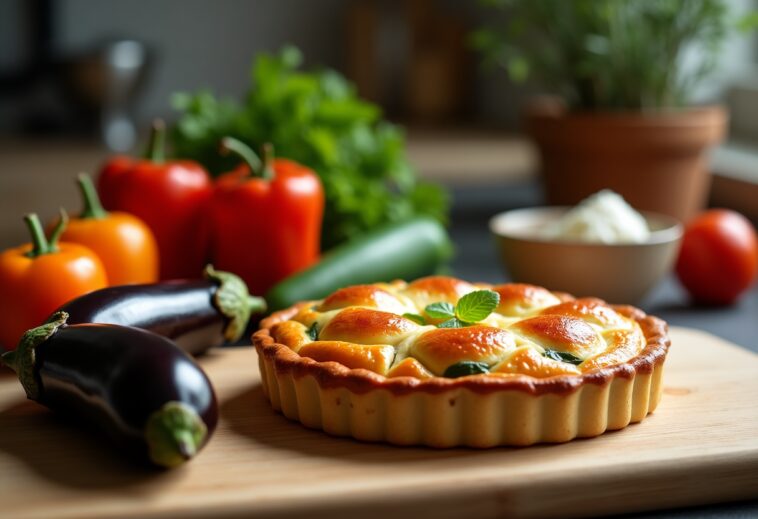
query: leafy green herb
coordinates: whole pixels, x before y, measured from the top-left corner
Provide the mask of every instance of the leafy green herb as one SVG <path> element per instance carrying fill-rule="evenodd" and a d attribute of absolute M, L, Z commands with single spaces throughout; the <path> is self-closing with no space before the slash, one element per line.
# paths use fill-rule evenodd
<path fill-rule="evenodd" d="M 174 94 L 173 104 L 182 114 L 171 134 L 176 156 L 197 160 L 215 175 L 234 168 L 238 161 L 219 155 L 218 142 L 225 136 L 235 137 L 258 149 L 266 142 L 271 142 L 279 155 L 312 167 L 319 175 L 325 188 L 326 202 L 322 236 L 322 248 L 327 249 L 386 223 L 403 221 L 417 215 L 428 215 L 445 222 L 449 203 L 446 194 L 438 185 L 419 182 L 406 156 L 404 135 L 399 128 L 382 120 L 380 107 L 359 99 L 353 86 L 343 76 L 332 70 L 309 72 L 298 71 L 303 59 L 300 50 L 287 46 L 277 55 L 259 53 L 252 68 L 253 85 L 241 100 L 220 99 L 208 92 Z"/>
<path fill-rule="evenodd" d="M 459 320 L 467 322 L 477 322 L 486 318 L 498 306 L 500 297 L 498 293 L 490 290 L 479 290 L 467 294 L 460 298 L 455 308 L 455 315 Z"/>
<path fill-rule="evenodd" d="M 571 353 L 558 351 L 556 350 L 546 349 L 543 354 L 546 357 L 557 361 L 569 363 L 575 365 L 581 364 L 584 360 Z"/>
<path fill-rule="evenodd" d="M 435 319 L 439 319 L 450 318 L 455 316 L 455 307 L 451 303 L 445 302 L 438 302 L 428 305 L 425 309 L 425 313 L 430 317 Z"/>
<path fill-rule="evenodd" d="M 456 378 L 464 376 L 489 373 L 489 368 L 487 364 L 479 362 L 467 361 L 462 361 L 448 367 L 443 374 L 444 377 L 449 378 Z"/>
<path fill-rule="evenodd" d="M 317 341 L 319 332 L 317 323 L 315 322 L 308 328 L 307 332 L 308 336 L 314 341 Z"/>
<path fill-rule="evenodd" d="M 420 325 L 426 325 L 426 321 L 424 317 L 420 315 L 412 313 L 404 313 L 403 316 L 405 318 L 415 322 Z"/>
<path fill-rule="evenodd" d="M 437 302 L 426 306 L 425 313 L 430 317 L 436 319 L 447 319 L 438 325 L 438 328 L 458 328 L 469 326 L 486 318 L 496 308 L 499 303 L 499 294 L 490 290 L 478 290 L 462 296 L 455 306 L 447 302 Z"/>
<path fill-rule="evenodd" d="M 454 317 L 445 321 L 444 321 L 437 325 L 438 328 L 460 328 L 471 325 L 472 323 L 463 322 L 458 319 Z"/>
<path fill-rule="evenodd" d="M 643 1 L 593 0 L 481 0 L 490 8 L 504 12 L 505 16 L 488 13 L 486 27 L 474 33 L 471 43 L 483 53 L 486 64 L 504 67 L 513 80 L 520 81 L 533 77 L 564 97 L 571 107 L 582 111 L 636 109 L 678 106 L 685 103 L 694 86 L 716 70 L 722 44 L 734 29 L 749 29 L 755 26 L 749 15 L 740 19 L 730 12 L 734 6 L 727 0 L 665 0 Z"/>

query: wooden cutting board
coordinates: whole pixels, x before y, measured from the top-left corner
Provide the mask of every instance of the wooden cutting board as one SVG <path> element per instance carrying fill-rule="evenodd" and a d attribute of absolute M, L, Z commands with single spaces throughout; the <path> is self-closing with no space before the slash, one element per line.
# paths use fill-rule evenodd
<path fill-rule="evenodd" d="M 255 355 L 251 347 L 217 351 L 201 361 L 217 389 L 223 418 L 211 443 L 195 460 L 178 470 L 161 472 L 138 467 L 117 455 L 100 436 L 63 421 L 45 409 L 26 400 L 15 378 L 9 372 L 0 374 L 0 515 L 38 517 L 225 516 L 352 517 L 432 517 L 436 518 L 586 516 L 758 497 L 758 356 L 701 331 L 672 329 L 673 347 L 668 361 L 663 401 L 656 412 L 640 424 L 593 439 L 523 448 L 433 450 L 361 443 L 308 430 L 271 411 L 259 385 Z"/>

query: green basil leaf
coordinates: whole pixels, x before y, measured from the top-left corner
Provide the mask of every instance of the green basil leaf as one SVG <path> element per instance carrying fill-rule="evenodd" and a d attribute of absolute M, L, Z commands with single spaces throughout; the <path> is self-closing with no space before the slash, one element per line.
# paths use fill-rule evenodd
<path fill-rule="evenodd" d="M 428 305 L 425 309 L 425 313 L 429 316 L 433 318 L 438 319 L 450 318 L 455 316 L 455 308 L 452 304 L 445 302 L 438 302 Z"/>
<path fill-rule="evenodd" d="M 444 377 L 449 378 L 456 378 L 464 376 L 489 373 L 489 369 L 486 363 L 468 361 L 462 361 L 448 367 L 443 374 Z"/>
<path fill-rule="evenodd" d="M 489 316 L 499 303 L 499 294 L 490 290 L 479 290 L 465 295 L 459 300 L 455 308 L 455 315 L 459 320 L 473 323 L 478 322 Z"/>
<path fill-rule="evenodd" d="M 427 324 L 425 318 L 422 316 L 417 314 L 411 313 L 404 313 L 403 316 L 405 318 L 415 322 L 418 324 L 423 326 Z"/>
<path fill-rule="evenodd" d="M 543 354 L 546 357 L 557 361 L 569 363 L 575 365 L 581 364 L 584 360 L 571 353 L 558 351 L 556 350 L 546 349 Z"/>
<path fill-rule="evenodd" d="M 318 340 L 318 332 L 319 334 L 318 326 L 316 322 L 315 322 L 308 328 L 307 333 L 311 340 L 316 341 Z"/>
<path fill-rule="evenodd" d="M 451 318 L 437 325 L 438 328 L 461 328 L 467 325 L 469 323 L 462 323 L 459 319 L 455 318 Z"/>

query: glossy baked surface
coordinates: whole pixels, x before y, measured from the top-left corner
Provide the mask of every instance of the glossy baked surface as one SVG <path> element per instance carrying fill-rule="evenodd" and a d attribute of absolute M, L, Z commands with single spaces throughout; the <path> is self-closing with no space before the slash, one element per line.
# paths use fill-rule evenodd
<path fill-rule="evenodd" d="M 536 286 L 521 284 L 490 285 L 469 283 L 452 277 L 434 276 L 408 283 L 402 282 L 347 287 L 337 291 L 322 300 L 304 303 L 287 319 L 272 324 L 269 331 L 271 338 L 299 355 L 320 362 L 335 362 L 349 369 L 364 369 L 386 377 L 443 378 L 452 367 L 475 362 L 486 370 L 486 377 L 515 378 L 530 377 L 540 379 L 558 376 L 580 375 L 628 362 L 642 352 L 648 341 L 639 321 L 631 311 L 622 312 L 598 299 L 577 299 Z M 499 296 L 499 304 L 491 314 L 480 322 L 461 328 L 437 328 L 441 321 L 424 313 L 428 304 L 443 302 L 454 304 L 467 293 L 483 289 L 495 291 Z M 408 314 L 422 315 L 426 324 L 416 323 Z"/>

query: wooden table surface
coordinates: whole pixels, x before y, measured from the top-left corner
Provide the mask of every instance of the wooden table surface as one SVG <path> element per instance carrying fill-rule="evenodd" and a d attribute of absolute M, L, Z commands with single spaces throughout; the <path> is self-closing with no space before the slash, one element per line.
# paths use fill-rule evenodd
<path fill-rule="evenodd" d="M 436 135 L 410 134 L 409 151 L 422 174 L 431 179 L 448 180 L 459 187 L 453 190 L 454 209 L 451 230 L 457 246 L 457 255 L 453 266 L 456 275 L 494 282 L 503 280 L 503 274 L 497 261 L 486 226 L 487 219 L 497 211 L 543 202 L 533 181 L 513 184 L 513 180 L 528 178 L 533 168 L 533 158 L 520 142 L 493 136 L 483 142 L 475 135 L 442 139 Z M 19 218 L 22 213 L 32 210 L 40 212 L 43 218 L 52 217 L 60 204 L 75 211 L 79 204 L 77 192 L 71 179 L 78 170 L 91 171 L 109 154 L 101 146 L 87 141 L 59 140 L 4 140 L 0 141 L 0 216 L 0 246 L 5 247 L 15 245 L 28 238 Z M 758 286 L 754 287 L 739 304 L 729 308 L 702 308 L 689 305 L 681 289 L 672 278 L 668 278 L 640 305 L 643 309 L 663 317 L 672 323 L 705 329 L 758 352 L 758 321 L 755 317 L 758 306 Z M 44 471 L 51 483 L 70 487 L 98 502 L 103 495 L 118 490 L 120 481 L 98 471 L 96 477 L 79 475 L 63 469 L 47 467 L 43 458 L 32 454 L 27 458 L 19 454 L 20 471 Z M 758 501 L 725 507 L 693 508 L 668 514 L 656 512 L 655 516 L 678 517 L 747 517 L 758 513 Z M 144 474 L 132 475 L 128 467 L 112 461 L 108 447 L 101 447 L 102 455 L 97 463 L 97 467 L 110 467 L 125 474 L 119 476 L 136 483 L 123 486 L 124 495 L 132 495 Z M 460 173 L 461 157 L 466 159 L 466 181 L 472 178 L 482 186 L 463 186 Z M 17 416 L 6 412 L 0 415 L 0 434 L 16 422 L 1 419 Z M 49 423 L 52 419 L 35 411 L 29 419 Z M 75 444 L 82 435 L 79 430 L 66 432 Z M 35 407 L 28 403 L 15 410 L 22 415 Z M 696 505 L 698 500 L 681 501 L 681 506 Z M 6 439 L 5 444 L 12 450 L 15 444 Z M 0 440 L 0 455 L 5 450 Z M 472 164 L 468 159 L 473 156 L 477 160 Z M 470 154 L 472 148 L 482 153 Z M 68 443 L 63 440 L 55 440 L 63 445 Z"/>
<path fill-rule="evenodd" d="M 218 392 L 221 408 L 221 424 L 209 445 L 194 461 L 176 470 L 163 472 L 139 467 L 115 453 L 101 436 L 61 420 L 45 409 L 24 399 L 22 389 L 9 372 L 0 377 L 0 499 L 3 514 L 15 517 L 144 517 L 211 516 L 362 517 L 494 517 L 547 517 L 584 516 L 694 504 L 758 496 L 758 409 L 754 399 L 758 391 L 758 356 L 702 332 L 679 328 L 672 329 L 674 345 L 667 363 L 663 401 L 657 411 L 640 424 L 593 439 L 516 449 L 500 448 L 490 450 L 402 448 L 330 437 L 319 431 L 308 430 L 271 411 L 259 384 L 254 350 L 245 347 L 218 350 L 201 360 Z"/>

